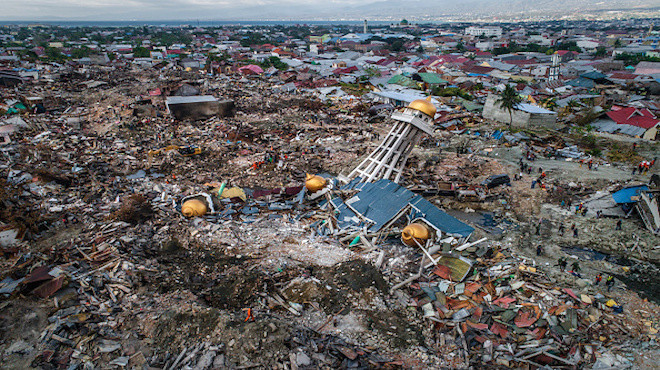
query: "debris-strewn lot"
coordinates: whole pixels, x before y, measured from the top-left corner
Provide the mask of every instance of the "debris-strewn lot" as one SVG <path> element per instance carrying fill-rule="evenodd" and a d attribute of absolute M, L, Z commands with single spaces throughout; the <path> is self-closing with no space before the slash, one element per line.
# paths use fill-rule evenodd
<path fill-rule="evenodd" d="M 323 102 L 306 93 L 273 93 L 274 78 L 210 78 L 198 85 L 199 92 L 235 102 L 234 113 L 195 121 L 174 119 L 165 111 L 163 97 L 153 98 L 153 107 L 135 107 L 133 98 L 165 85 L 156 70 L 141 70 L 138 84 L 128 71 L 114 70 L 93 77 L 108 84 L 82 90 L 82 76 L 48 84 L 48 89 L 59 92 L 63 110 L 25 116 L 30 126 L 13 134 L 11 143 L 1 147 L 0 204 L 3 238 L 0 260 L 0 366 L 7 368 L 195 368 L 438 368 L 489 367 L 614 368 L 655 366 L 659 320 L 657 282 L 658 239 L 634 214 L 617 227 L 617 218 L 597 212 L 605 207 L 592 198 L 598 190 L 608 194 L 649 180 L 650 174 L 637 175 L 632 183 L 626 165 L 612 163 L 591 171 L 576 162 L 560 161 L 529 141 L 504 144 L 488 135 L 497 129 L 487 122 L 474 128 L 482 133 L 439 131 L 414 149 L 401 183 L 459 220 L 477 228 L 468 240 L 446 240 L 430 253 L 401 243 L 402 220 L 372 234 L 342 227 L 328 201 L 332 196 L 346 200 L 358 191 L 335 186 L 326 196 L 314 199 L 304 187 L 307 172 L 333 180 L 348 173 L 389 132 L 391 120 L 368 120 L 363 102 Z M 182 216 L 182 199 L 202 193 L 210 196 L 215 212 L 189 218 Z M 510 174 L 510 184 L 491 188 L 480 183 L 493 174 Z M 184 72 L 183 77 L 167 76 L 170 87 L 196 82 Z M 49 94 L 45 86 L 25 84 L 22 93 Z M 469 267 L 460 278 L 454 264 L 469 260 Z M 529 151 L 541 157 L 536 161 L 521 160 Z M 604 285 L 609 275 L 615 279 L 612 290 Z M 557 264 L 560 258 L 568 261 L 565 269 Z"/>

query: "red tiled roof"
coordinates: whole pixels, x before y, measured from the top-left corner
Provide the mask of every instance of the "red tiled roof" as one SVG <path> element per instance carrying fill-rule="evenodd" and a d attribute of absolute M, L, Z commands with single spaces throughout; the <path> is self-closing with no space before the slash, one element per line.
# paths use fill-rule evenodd
<path fill-rule="evenodd" d="M 352 72 L 356 71 L 359 69 L 355 66 L 350 66 L 352 67 L 342 68 L 338 68 L 333 71 L 333 74 L 348 74 Z"/>
<path fill-rule="evenodd" d="M 481 66 L 475 65 L 468 65 L 470 66 L 466 66 L 462 69 L 466 72 L 471 73 L 483 74 L 487 74 L 494 70 L 494 68 Z"/>
<path fill-rule="evenodd" d="M 626 80 L 630 80 L 634 79 L 639 76 L 635 74 L 627 73 L 616 72 L 612 74 L 611 73 L 610 78 Z"/>
<path fill-rule="evenodd" d="M 639 109 L 632 107 L 627 107 L 607 112 L 608 117 L 610 118 L 618 124 L 628 124 L 646 129 L 650 129 L 660 122 L 660 119 L 656 118 L 648 109 Z"/>

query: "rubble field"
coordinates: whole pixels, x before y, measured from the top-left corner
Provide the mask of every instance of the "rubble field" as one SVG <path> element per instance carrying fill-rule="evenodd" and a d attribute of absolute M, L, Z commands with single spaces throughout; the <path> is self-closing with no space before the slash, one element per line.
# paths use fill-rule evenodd
<path fill-rule="evenodd" d="M 543 155 L 543 148 L 530 142 L 503 143 L 490 135 L 437 131 L 415 146 L 399 183 L 473 230 L 466 239 L 447 235 L 429 250 L 403 244 L 401 231 L 411 219 L 397 219 L 375 232 L 345 226 L 334 200 L 349 204 L 359 191 L 338 182 L 380 143 L 392 126 L 389 117 L 369 118 L 361 101 L 324 102 L 307 93 L 274 93 L 275 82 L 265 77 L 211 77 L 201 80 L 193 72 L 115 69 L 86 76 L 75 74 L 47 85 L 22 85 L 10 94 L 51 96 L 57 92 L 62 103 L 43 114 L 24 114 L 30 126 L 12 135 L 12 142 L 1 147 L 0 204 L 3 238 L 0 259 L 0 367 L 55 369 L 133 368 L 146 369 L 274 368 L 281 369 L 342 368 L 591 368 L 596 369 L 657 368 L 660 317 L 658 288 L 659 238 L 631 213 L 621 219 L 600 214 L 593 197 L 648 182 L 652 173 L 630 176 L 629 163 L 616 163 L 591 171 L 576 162 Z M 166 112 L 163 97 L 153 98 L 153 110 L 136 107 L 134 98 L 154 89 L 192 84 L 201 92 L 234 102 L 234 113 L 197 120 L 176 120 Z M 196 217 L 184 217 L 184 199 L 203 200 L 215 210 Z M 319 197 L 307 187 L 306 174 L 319 174 L 332 185 Z M 509 174 L 511 184 L 490 188 L 480 183 L 495 174 Z M 473 125 L 473 132 L 490 133 L 502 127 L 487 121 Z M 540 156 L 535 162 L 521 159 L 529 150 Z M 88 80 L 107 82 L 100 87 L 85 88 Z M 530 184 L 544 171 L 543 187 Z M 611 289 L 604 285 L 607 275 L 616 281 Z M 568 261 L 566 269 L 558 265 L 559 257 Z M 582 203 L 587 204 L 585 212 L 575 210 Z M 534 170 L 522 172 L 523 162 Z"/>

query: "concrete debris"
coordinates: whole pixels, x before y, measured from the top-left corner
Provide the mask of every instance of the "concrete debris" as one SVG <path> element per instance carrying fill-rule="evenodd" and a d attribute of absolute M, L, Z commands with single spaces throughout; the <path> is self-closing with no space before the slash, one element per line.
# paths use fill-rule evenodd
<path fill-rule="evenodd" d="M 199 38 L 196 47 L 205 60 L 171 48 L 148 50 L 163 59 L 145 60 L 114 50 L 107 61 L 96 53 L 83 62 L 47 63 L 36 57 L 15 68 L 35 67 L 38 78 L 23 78 L 12 70 L 2 71 L 7 86 L 0 87 L 0 322 L 0 368 L 310 369 L 315 368 L 641 368 L 657 357 L 660 322 L 658 211 L 657 165 L 631 166 L 659 152 L 651 140 L 634 145 L 603 136 L 593 140 L 569 122 L 555 130 L 534 126 L 535 116 L 548 111 L 525 103 L 526 128 L 518 130 L 484 118 L 479 111 L 489 95 L 505 86 L 493 69 L 453 54 L 441 54 L 443 78 L 413 53 L 397 60 L 358 53 L 354 59 L 319 55 L 303 60 L 282 49 L 279 60 L 268 53 L 208 52 L 234 43 L 228 29 L 226 44 Z M 451 83 L 463 86 L 442 88 L 446 93 L 472 86 L 473 104 L 438 94 L 428 101 L 420 88 L 438 92 L 432 85 Z M 399 81 L 395 89 L 360 76 L 365 63 L 379 79 Z M 379 76 L 404 66 L 426 69 L 419 74 Z M 559 125 L 554 114 L 542 119 L 545 126 Z M 465 63 L 474 71 L 467 74 L 452 69 Z M 515 64 L 492 61 L 503 68 Z M 598 153 L 594 140 L 607 152 Z"/>

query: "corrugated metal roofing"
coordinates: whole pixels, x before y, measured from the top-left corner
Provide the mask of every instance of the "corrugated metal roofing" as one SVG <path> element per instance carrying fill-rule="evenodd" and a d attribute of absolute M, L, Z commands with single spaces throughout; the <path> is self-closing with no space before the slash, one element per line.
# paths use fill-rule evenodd
<path fill-rule="evenodd" d="M 431 84 L 440 84 L 447 83 L 449 82 L 441 78 L 439 74 L 433 73 L 418 73 L 418 74 L 422 79 L 425 82 Z"/>
<path fill-rule="evenodd" d="M 639 127 L 631 125 L 625 124 L 618 124 L 612 120 L 606 119 L 601 119 L 591 124 L 597 131 L 611 133 L 619 133 L 635 137 L 638 136 L 642 136 L 646 131 L 646 129 Z"/>
<path fill-rule="evenodd" d="M 353 211 L 352 215 L 359 214 L 373 223 L 367 229 L 371 232 L 377 232 L 409 206 L 411 206 L 411 218 L 422 218 L 444 233 L 452 235 L 457 235 L 465 237 L 470 235 L 475 229 L 449 215 L 438 208 L 421 196 L 389 180 L 382 179 L 372 183 L 363 183 L 358 177 L 342 188 L 345 189 L 357 189 L 361 191 L 345 202 L 346 207 Z M 338 216 L 342 221 L 352 217 L 350 212 L 347 217 Z M 341 212 L 342 206 L 338 204 L 335 209 Z"/>
<path fill-rule="evenodd" d="M 556 114 L 556 112 L 551 111 L 538 106 L 526 103 L 519 103 L 516 108 L 519 110 L 530 113 L 539 114 Z"/>

